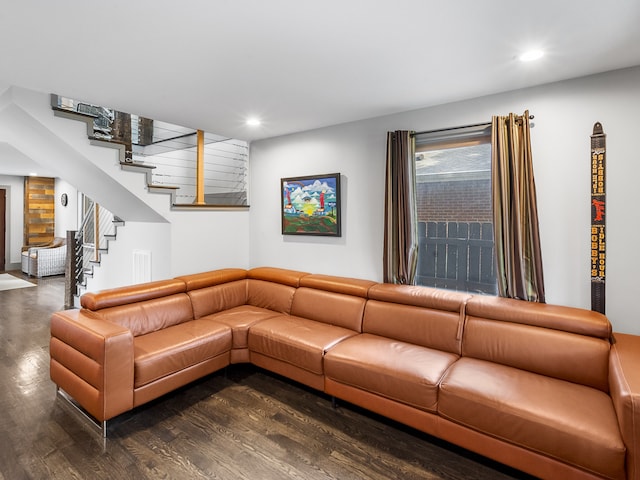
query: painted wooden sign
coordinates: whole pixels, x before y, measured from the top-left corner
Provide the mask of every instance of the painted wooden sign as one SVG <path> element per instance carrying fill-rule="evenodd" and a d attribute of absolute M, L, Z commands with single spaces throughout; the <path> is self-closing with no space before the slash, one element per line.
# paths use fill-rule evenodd
<path fill-rule="evenodd" d="M 606 240 L 606 139 L 601 122 L 595 122 L 593 129 L 593 133 L 591 137 L 591 264 L 591 310 L 605 314 Z"/>

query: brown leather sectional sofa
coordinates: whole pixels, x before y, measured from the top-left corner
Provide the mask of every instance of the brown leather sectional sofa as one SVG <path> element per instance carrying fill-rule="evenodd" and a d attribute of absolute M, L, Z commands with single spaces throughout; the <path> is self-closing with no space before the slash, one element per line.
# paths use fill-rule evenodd
<path fill-rule="evenodd" d="M 265 267 L 250 270 L 226 269 L 83 295 L 82 309 L 57 312 L 51 318 L 50 369 L 53 382 L 106 427 L 107 420 L 232 363 L 249 362 L 541 478 L 587 478 L 640 479 L 640 336 L 613 334 L 607 318 L 591 311 L 419 287 L 394 285 Z"/>

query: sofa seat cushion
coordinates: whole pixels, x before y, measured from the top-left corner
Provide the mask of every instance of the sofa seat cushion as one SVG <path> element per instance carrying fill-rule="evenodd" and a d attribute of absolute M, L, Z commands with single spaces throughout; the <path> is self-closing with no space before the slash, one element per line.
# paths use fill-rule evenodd
<path fill-rule="evenodd" d="M 458 355 L 371 334 L 362 334 L 350 338 L 338 344 L 325 355 L 324 365 L 327 378 L 424 410 L 435 413 L 437 408 L 439 382 L 447 370 L 459 357 Z"/>
<path fill-rule="evenodd" d="M 568 463 L 588 471 L 610 478 L 624 478 L 625 458 L 625 446 L 621 438 L 612 401 L 608 395 L 597 389 L 478 359 L 463 357 L 450 368 L 441 383 L 438 405 L 438 413 L 445 418 L 483 433 Z"/>
<path fill-rule="evenodd" d="M 299 317 L 286 315 L 281 315 L 258 322 L 249 329 L 248 344 L 251 353 L 258 353 L 293 365 L 319 375 L 323 375 L 323 359 L 325 352 L 339 342 L 358 333 L 352 330 Z"/>
<path fill-rule="evenodd" d="M 233 340 L 233 344 L 232 348 L 248 348 L 248 332 L 250 327 L 258 322 L 274 316 L 282 315 L 280 313 L 264 308 L 248 305 L 243 305 L 203 317 L 227 325 L 232 328 Z"/>
<path fill-rule="evenodd" d="M 149 383 L 230 351 L 232 344 L 232 332 L 229 326 L 207 319 L 199 319 L 186 322 L 134 338 L 134 389 Z"/>

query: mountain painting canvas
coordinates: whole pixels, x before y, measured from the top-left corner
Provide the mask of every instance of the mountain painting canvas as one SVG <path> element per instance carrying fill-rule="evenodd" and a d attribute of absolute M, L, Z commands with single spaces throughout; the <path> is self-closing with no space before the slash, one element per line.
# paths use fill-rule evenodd
<path fill-rule="evenodd" d="M 286 178 L 281 178 L 282 226 L 282 235 L 290 235 L 341 236 L 340 207 L 340 173 Z"/>

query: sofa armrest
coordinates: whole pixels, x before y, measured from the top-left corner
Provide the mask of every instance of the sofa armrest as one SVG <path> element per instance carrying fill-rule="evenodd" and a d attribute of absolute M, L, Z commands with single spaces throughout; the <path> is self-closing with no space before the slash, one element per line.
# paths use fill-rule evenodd
<path fill-rule="evenodd" d="M 89 413 L 99 421 L 105 421 L 133 408 L 134 363 L 133 336 L 129 330 L 119 325 L 100 319 L 98 315 L 84 310 L 67 310 L 54 313 L 51 318 L 50 363 L 50 375 L 52 380 L 75 400 Z"/>
<path fill-rule="evenodd" d="M 610 355 L 609 368 L 609 386 L 623 439 L 627 450 L 627 479 L 640 479 L 640 336 L 615 333 Z"/>

